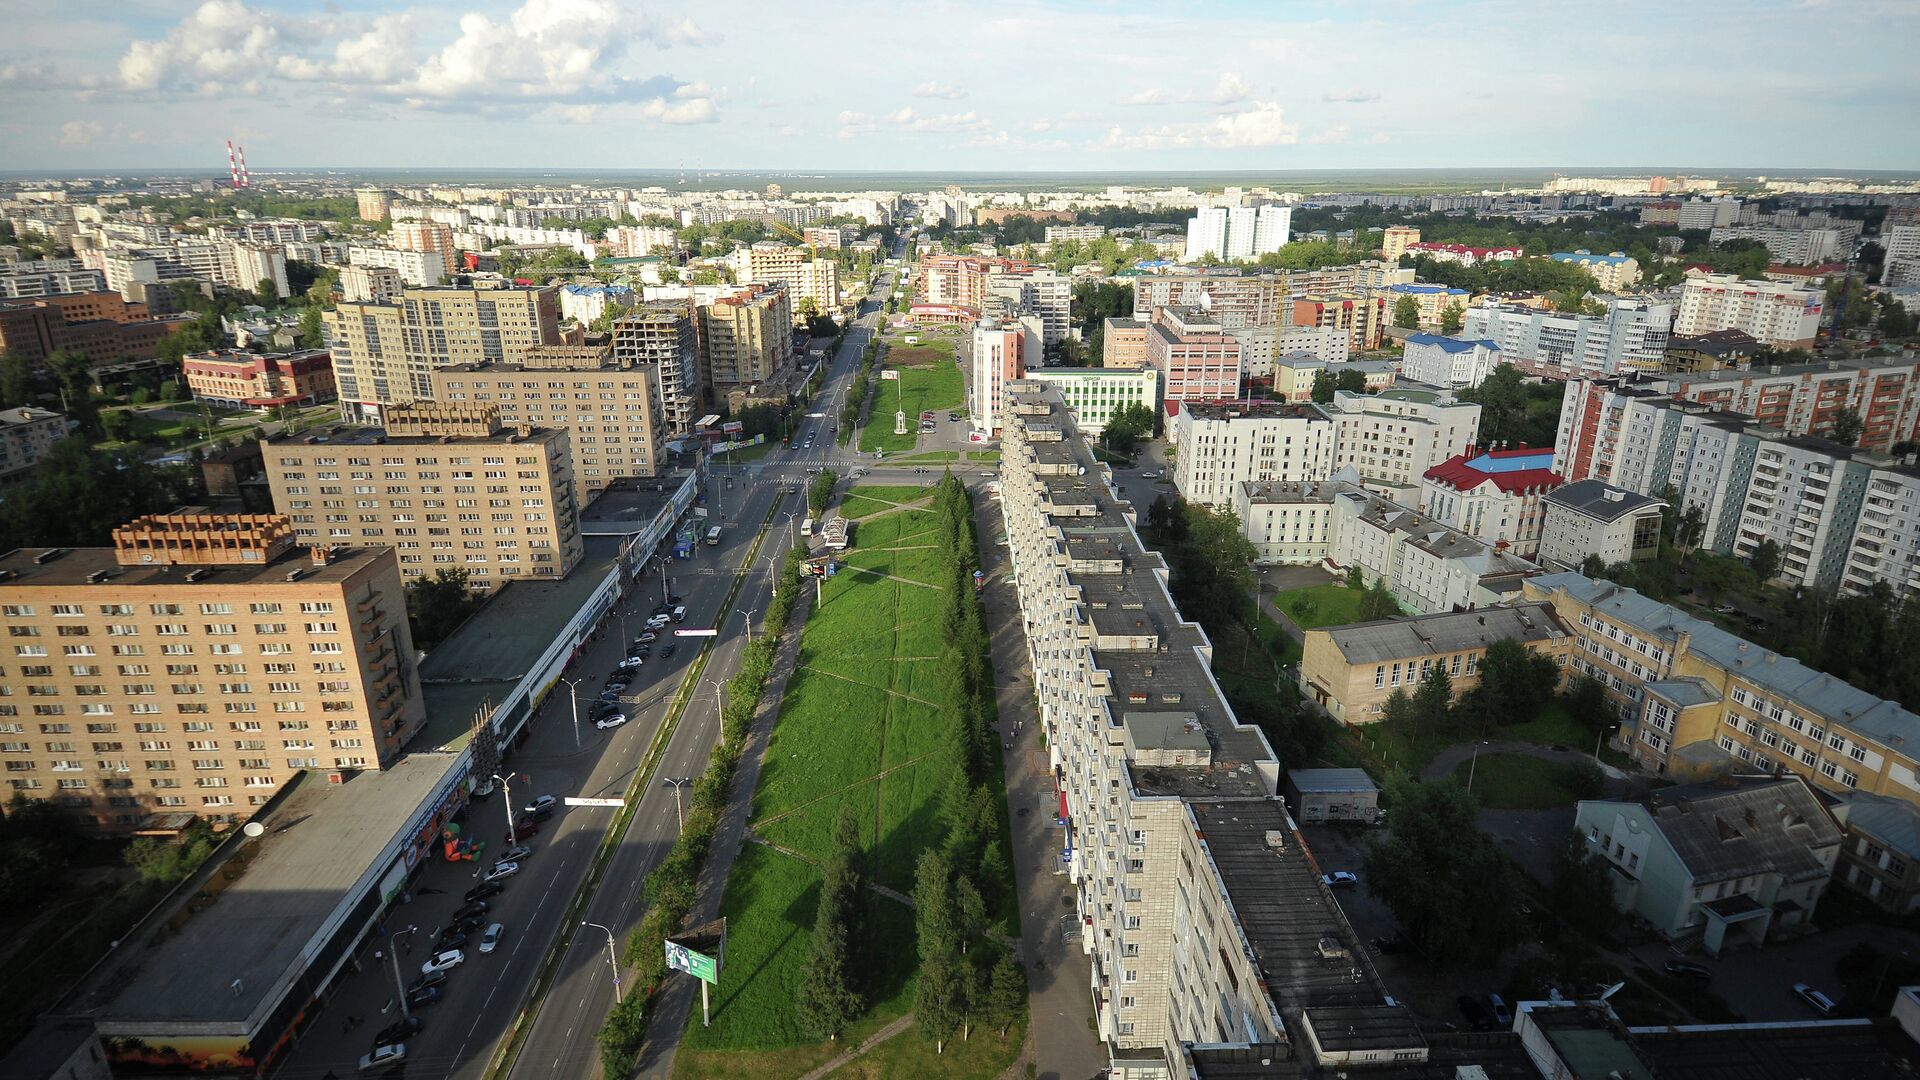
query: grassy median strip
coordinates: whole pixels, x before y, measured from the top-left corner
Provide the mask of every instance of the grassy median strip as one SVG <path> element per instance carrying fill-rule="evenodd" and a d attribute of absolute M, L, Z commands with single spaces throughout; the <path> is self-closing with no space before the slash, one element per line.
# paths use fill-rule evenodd
<path fill-rule="evenodd" d="M 507 1076 L 522 1049 L 563 954 L 569 948 L 584 909 L 599 886 L 612 857 L 632 821 L 675 729 L 695 696 L 718 638 L 707 638 L 698 657 L 683 678 L 667 714 L 652 741 L 623 798 L 623 805 L 595 852 L 589 873 L 570 901 L 559 936 L 543 960 L 527 997 L 510 1030 L 508 1038 L 484 1074 L 491 1079 Z M 775 499 L 735 577 L 731 590 L 723 602 L 719 622 L 723 622 L 754 566 L 755 559 L 782 499 Z"/>

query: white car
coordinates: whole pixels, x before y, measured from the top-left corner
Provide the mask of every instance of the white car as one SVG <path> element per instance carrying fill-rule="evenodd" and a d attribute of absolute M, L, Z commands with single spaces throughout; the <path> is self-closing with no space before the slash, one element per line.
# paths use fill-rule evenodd
<path fill-rule="evenodd" d="M 497 863 L 485 873 L 484 881 L 491 882 L 501 880 L 516 875 L 519 870 L 519 864 L 515 862 L 502 861 Z"/>
<path fill-rule="evenodd" d="M 647 631 L 658 631 L 666 627 L 670 621 L 670 617 L 666 615 L 654 615 L 649 618 L 645 624 Z"/>
<path fill-rule="evenodd" d="M 1356 887 L 1359 883 L 1358 877 L 1353 873 L 1345 871 L 1336 871 L 1322 875 L 1321 881 L 1328 889 Z"/>
<path fill-rule="evenodd" d="M 504 924 L 496 922 L 487 927 L 482 937 L 478 950 L 483 954 L 489 954 L 495 951 L 504 932 Z"/>
<path fill-rule="evenodd" d="M 500 861 L 517 863 L 531 855 L 531 848 L 524 845 L 517 845 L 503 852 L 500 857 Z"/>
<path fill-rule="evenodd" d="M 383 1067 L 405 1061 L 407 1052 L 403 1042 L 389 1045 L 375 1047 L 372 1052 L 359 1058 L 358 1071 L 366 1071 Z"/>
<path fill-rule="evenodd" d="M 1156 471 L 1145 471 L 1140 474 L 1142 478 L 1151 480 L 1158 479 L 1160 474 Z"/>
<path fill-rule="evenodd" d="M 645 631 L 636 638 L 636 644 L 650 644 L 657 640 L 658 634 L 654 631 L 660 628 L 655 626 L 655 628 Z M 666 620 L 670 617 L 662 615 L 650 617 Z M 662 621 L 662 627 L 666 623 Z"/>
<path fill-rule="evenodd" d="M 602 730 L 610 730 L 623 725 L 629 720 L 628 716 L 622 712 L 616 712 L 608 715 L 595 723 L 596 728 Z"/>
<path fill-rule="evenodd" d="M 439 972 L 447 971 L 462 964 L 465 958 L 464 951 L 453 949 L 436 954 L 421 966 L 423 975 L 429 975 Z"/>

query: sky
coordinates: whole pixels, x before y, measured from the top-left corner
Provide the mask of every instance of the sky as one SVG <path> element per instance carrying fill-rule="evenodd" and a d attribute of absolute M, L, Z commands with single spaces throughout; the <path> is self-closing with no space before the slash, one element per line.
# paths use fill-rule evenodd
<path fill-rule="evenodd" d="M 1920 25 L 1916 0 L 1615 0 L 1379 0 L 1309 5 L 1282 0 L 1169 4 L 1049 0 L 637 3 L 626 0 L 302 0 L 118 0 L 114 3 L 7 3 L 0 49 L 0 163 L 10 170 L 224 169 L 226 139 L 243 145 L 251 168 L 628 168 L 868 170 L 1253 170 L 1486 167 L 1903 170 L 1920 168 L 1920 80 L 1909 63 Z"/>

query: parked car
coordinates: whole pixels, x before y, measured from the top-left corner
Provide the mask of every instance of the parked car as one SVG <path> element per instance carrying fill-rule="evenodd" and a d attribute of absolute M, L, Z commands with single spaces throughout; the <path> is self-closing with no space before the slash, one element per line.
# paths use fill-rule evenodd
<path fill-rule="evenodd" d="M 616 710 L 596 718 L 594 722 L 597 729 L 604 730 L 610 730 L 622 726 L 628 721 L 629 717 L 624 713 Z"/>
<path fill-rule="evenodd" d="M 502 861 L 497 863 L 487 871 L 486 880 L 491 881 L 497 881 L 513 876 L 519 872 L 519 863 Z"/>
<path fill-rule="evenodd" d="M 381 1030 L 375 1037 L 374 1043 L 375 1047 L 398 1043 L 421 1030 L 422 1022 L 418 1017 L 407 1016 L 394 1022 Z"/>
<path fill-rule="evenodd" d="M 1837 1012 L 1838 1006 L 1828 995 L 1807 983 L 1795 983 L 1792 990 L 1805 1004 L 1824 1017 L 1831 1017 Z"/>
<path fill-rule="evenodd" d="M 462 919 L 482 915 L 488 912 L 489 906 L 485 901 L 478 900 L 467 903 L 453 915 L 454 919 Z"/>
<path fill-rule="evenodd" d="M 435 945 L 436 950 L 441 952 L 463 949 L 468 941 L 468 935 L 456 928 L 450 928 L 443 931 L 436 940 Z"/>
<path fill-rule="evenodd" d="M 549 794 L 544 794 L 539 796 L 524 808 L 525 813 L 532 815 L 537 818 L 549 815 L 558 807 L 559 801 L 556 796 Z"/>
<path fill-rule="evenodd" d="M 1353 888 L 1359 884 L 1359 879 L 1354 873 L 1345 871 L 1336 871 L 1321 875 L 1322 884 L 1331 889 L 1338 888 Z"/>
<path fill-rule="evenodd" d="M 665 615 L 670 613 L 675 603 L 668 601 L 658 605 L 652 610 L 651 615 Z"/>
<path fill-rule="evenodd" d="M 462 964 L 465 958 L 464 953 L 457 949 L 449 949 L 437 953 L 422 965 L 422 974 L 429 974 L 447 971 Z"/>
<path fill-rule="evenodd" d="M 1492 1025 L 1491 1016 L 1478 999 L 1467 995 L 1461 995 L 1456 1000 L 1457 1007 L 1472 1028 L 1477 1031 L 1489 1030 Z"/>
<path fill-rule="evenodd" d="M 512 831 L 505 836 L 507 843 L 512 843 L 529 838 L 538 834 L 538 824 L 530 819 L 524 817 L 515 821 Z"/>
<path fill-rule="evenodd" d="M 504 933 L 504 925 L 497 922 L 490 925 L 483 934 L 479 947 L 479 951 L 484 954 L 489 954 L 495 951 Z"/>
<path fill-rule="evenodd" d="M 588 719 L 596 723 L 611 716 L 619 715 L 622 710 L 618 704 L 609 702 L 605 703 L 596 702 L 594 706 L 589 710 Z"/>
<path fill-rule="evenodd" d="M 1510 1029 L 1513 1024 L 1513 1020 L 1510 1008 L 1502 996 L 1496 993 L 1489 993 L 1486 999 L 1488 1010 L 1496 1026 L 1501 1029 Z"/>
<path fill-rule="evenodd" d="M 636 637 L 634 644 L 639 645 L 649 645 L 656 641 L 658 636 L 655 632 L 659 627 L 654 627 Z M 665 616 L 657 616 L 656 618 L 665 618 Z M 661 625 L 665 625 L 664 621 Z"/>
<path fill-rule="evenodd" d="M 1151 480 L 1158 479 L 1160 475 L 1158 471 L 1149 470 L 1141 473 L 1142 478 Z"/>
<path fill-rule="evenodd" d="M 664 628 L 670 621 L 670 615 L 656 615 L 649 617 L 645 624 L 647 631 L 657 631 Z"/>
<path fill-rule="evenodd" d="M 1706 980 L 1711 980 L 1713 976 L 1711 970 L 1702 965 L 1677 959 L 1668 959 L 1663 964 L 1663 970 L 1670 975 Z"/>
<path fill-rule="evenodd" d="M 532 855 L 532 849 L 524 845 L 517 845 L 501 853 L 498 861 L 505 862 L 519 862 Z"/>
<path fill-rule="evenodd" d="M 671 658 L 675 653 L 677 649 L 677 644 L 672 642 L 668 642 L 661 648 L 661 656 L 662 660 Z"/>
<path fill-rule="evenodd" d="M 410 991 L 407 997 L 408 1005 L 413 1008 L 421 1008 L 436 1005 L 444 999 L 444 986 L 435 984 L 414 991 Z"/>
<path fill-rule="evenodd" d="M 473 915 L 463 916 L 456 914 L 449 922 L 447 929 L 463 933 L 469 933 L 485 924 L 485 918 L 480 915 Z"/>
<path fill-rule="evenodd" d="M 1714 606 L 1713 611 L 1717 614 L 1732 614 L 1736 612 L 1737 608 L 1731 604 L 1721 604 Z"/>
<path fill-rule="evenodd" d="M 420 990 L 442 986 L 447 980 L 447 975 L 445 971 L 435 971 L 435 972 L 423 974 L 408 985 L 407 990 L 408 995 Z"/>
<path fill-rule="evenodd" d="M 683 623 L 687 616 L 687 609 L 683 606 L 676 606 L 670 614 L 670 620 L 674 623 Z"/>
<path fill-rule="evenodd" d="M 400 1063 L 406 1060 L 407 1051 L 404 1043 L 375 1047 L 373 1051 L 359 1059 L 358 1066 L 359 1071 L 366 1071 Z"/>
<path fill-rule="evenodd" d="M 485 882 L 466 891 L 463 895 L 463 900 L 469 904 L 490 898 L 502 892 L 504 887 L 496 883 Z"/>

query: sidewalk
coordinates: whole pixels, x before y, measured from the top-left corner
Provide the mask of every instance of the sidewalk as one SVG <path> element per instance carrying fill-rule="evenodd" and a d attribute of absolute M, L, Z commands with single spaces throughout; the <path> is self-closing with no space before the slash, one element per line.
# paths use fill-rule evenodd
<path fill-rule="evenodd" d="M 1047 752 L 1039 733 L 1031 690 L 1033 686 L 1020 602 L 1003 549 L 991 539 L 1002 533 L 999 502 L 976 492 L 975 519 L 982 569 L 989 575 L 982 606 L 992 646 L 1016 881 L 1021 913 L 1022 953 L 1029 984 L 1030 1031 L 1043 1034 L 1029 1040 L 1036 1066 L 1035 1080 L 1084 1080 L 1109 1068 L 1108 1054 L 1092 1030 L 1091 963 L 1079 948 L 1077 927 L 1070 940 L 1061 933 L 1063 923 L 1074 918 L 1074 887 L 1064 873 L 1056 872 L 1063 835 L 1055 825 L 1056 799 L 1047 768 Z"/>
<path fill-rule="evenodd" d="M 767 742 L 779 713 L 787 683 L 796 669 L 801 635 L 812 602 L 813 592 L 803 587 L 788 619 L 788 634 L 781 644 L 766 683 L 733 780 L 734 788 L 717 828 L 708 859 L 702 869 L 690 923 L 695 926 L 718 917 L 731 867 L 746 837 L 746 826 Z M 660 992 L 650 1018 L 648 1032 L 637 1059 L 637 1076 L 662 1080 L 671 1075 L 674 1055 L 698 995 L 696 982 L 689 978 L 669 978 Z"/>

